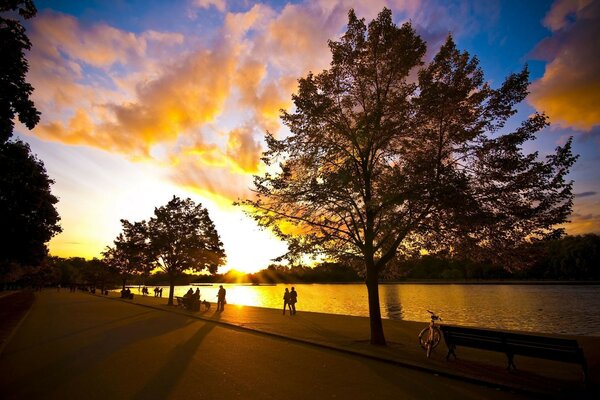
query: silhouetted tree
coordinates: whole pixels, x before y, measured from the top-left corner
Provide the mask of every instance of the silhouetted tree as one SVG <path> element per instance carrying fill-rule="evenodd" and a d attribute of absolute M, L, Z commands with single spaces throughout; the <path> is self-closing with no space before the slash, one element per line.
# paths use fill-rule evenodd
<path fill-rule="evenodd" d="M 207 210 L 200 204 L 195 204 L 190 198 L 183 200 L 175 196 L 165 205 L 155 209 L 154 216 L 147 222 L 148 254 L 153 260 L 155 265 L 164 271 L 169 278 L 170 288 L 168 304 L 172 306 L 175 281 L 184 271 L 192 271 L 199 272 L 207 269 L 211 273 L 215 273 L 220 265 L 225 262 L 225 253 L 218 234 Z"/>
<path fill-rule="evenodd" d="M 103 262 L 109 267 L 117 271 L 122 280 L 122 287 L 124 290 L 128 279 L 135 275 L 148 274 L 152 268 L 153 259 L 149 247 L 149 242 L 147 228 L 147 224 L 145 221 L 132 223 L 127 220 L 121 219 L 123 230 L 114 241 L 114 247 L 108 247 L 103 253 Z"/>
<path fill-rule="evenodd" d="M 39 114 L 30 98 L 33 88 L 25 79 L 28 69 L 28 65 L 24 52 L 32 47 L 20 20 L 12 18 L 18 14 L 25 19 L 33 17 L 37 11 L 31 0 L 5 0 L 0 2 L 0 279 L 6 279 L 9 274 L 12 280 L 17 279 L 24 271 L 22 267 L 39 266 L 47 253 L 46 243 L 55 235 L 61 231 L 58 214 L 54 206 L 58 200 L 50 191 L 50 186 L 53 182 L 48 176 L 43 163 L 32 154 L 28 145 L 20 141 L 8 141 L 13 132 L 15 116 L 31 130 L 39 121 Z"/>
<path fill-rule="evenodd" d="M 60 218 L 54 206 L 59 200 L 50 192 L 50 187 L 53 182 L 48 176 L 43 163 L 31 154 L 29 146 L 20 141 L 0 143 L 0 265 L 4 270 L 8 264 L 15 263 L 27 266 L 39 264 L 47 254 L 46 242 L 62 230 L 59 225 Z"/>
<path fill-rule="evenodd" d="M 450 36 L 430 63 L 422 64 L 427 47 L 408 22 L 398 28 L 392 21 L 391 11 L 385 9 L 367 26 L 350 11 L 347 31 L 340 40 L 329 42 L 332 55 L 331 67 L 317 75 L 310 73 L 299 81 L 298 93 L 292 96 L 295 106 L 293 112 L 283 112 L 282 119 L 292 134 L 280 140 L 266 134 L 268 148 L 263 157 L 268 172 L 255 178 L 256 199 L 244 202 L 260 225 L 270 227 L 288 243 L 288 257 L 293 259 L 303 254 L 325 254 L 335 260 L 358 266 L 365 276 L 368 293 L 372 344 L 385 344 L 379 304 L 378 279 L 392 260 L 422 249 L 464 254 L 474 258 L 479 254 L 504 256 L 514 245 L 531 239 L 561 234 L 554 226 L 564 222 L 570 212 L 572 203 L 571 183 L 564 179 L 574 160 L 570 141 L 542 161 L 537 153 L 524 154 L 521 146 L 547 125 L 546 116 L 534 113 L 512 132 L 501 133 L 507 120 L 516 113 L 515 106 L 527 96 L 528 70 L 510 75 L 498 90 L 489 87 L 475 57 L 457 49 Z"/>
<path fill-rule="evenodd" d="M 15 115 L 18 115 L 20 121 L 31 130 L 39 121 L 40 115 L 30 98 L 33 88 L 25 79 L 28 71 L 28 63 L 25 57 L 25 50 L 31 50 L 31 43 L 25 32 L 24 28 L 19 20 L 7 17 L 7 13 L 14 15 L 16 11 L 22 17 L 26 19 L 32 18 L 38 12 L 32 0 L 1 0 L 0 5 L 0 131 L 0 144 L 6 142 L 12 135 Z"/>
<path fill-rule="evenodd" d="M 596 280 L 600 278 L 600 236 L 596 234 L 584 234 L 586 235 L 568 236 L 559 239 L 542 242 L 537 245 L 537 253 L 541 253 L 541 259 L 528 271 L 529 277 L 547 279 L 574 280 Z"/>

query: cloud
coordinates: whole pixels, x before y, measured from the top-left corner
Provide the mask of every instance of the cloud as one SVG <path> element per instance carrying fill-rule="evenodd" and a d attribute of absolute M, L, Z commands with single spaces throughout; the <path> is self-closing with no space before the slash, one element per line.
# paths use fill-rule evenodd
<path fill-rule="evenodd" d="M 397 19 L 413 17 L 426 26 L 428 22 L 418 1 L 371 1 L 325 0 L 286 5 L 278 10 L 264 4 L 256 4 L 241 12 L 227 11 L 227 2 L 206 0 L 187 3 L 197 12 L 213 7 L 223 13 L 222 26 L 209 36 L 201 37 L 151 30 L 133 33 L 103 23 L 83 24 L 74 17 L 54 12 L 43 12 L 30 23 L 33 46 L 29 78 L 35 87 L 34 100 L 43 113 L 42 120 L 32 133 L 43 139 L 73 145 L 84 145 L 156 163 L 167 168 L 173 182 L 217 198 L 233 200 L 248 194 L 252 173 L 259 171 L 264 131 L 277 134 L 281 127 L 280 110 L 292 107 L 291 95 L 297 88 L 297 79 L 311 71 L 318 72 L 328 67 L 331 57 L 327 41 L 338 38 L 344 30 L 349 8 L 354 7 L 358 15 L 369 21 L 385 6 L 391 6 Z M 432 2 L 430 12 L 442 10 Z"/>
<path fill-rule="evenodd" d="M 251 128 L 238 128 L 229 133 L 227 147 L 227 154 L 239 167 L 243 172 L 252 173 L 256 173 L 259 168 L 260 157 L 262 152 L 262 147 L 260 142 L 254 139 L 254 136 Z"/>
<path fill-rule="evenodd" d="M 549 61 L 543 77 L 532 84 L 528 100 L 536 109 L 546 111 L 552 122 L 564 127 L 572 127 L 579 130 L 589 131 L 595 126 L 600 124 L 600 56 L 600 2 L 583 0 L 579 1 L 569 0 L 558 0 L 553 5 L 544 20 L 544 24 L 553 31 L 553 35 L 539 43 L 533 53 L 534 57 Z"/>
<path fill-rule="evenodd" d="M 221 12 L 225 11 L 227 7 L 227 3 L 226 0 L 193 0 L 193 5 L 197 7 L 207 9 L 211 7 L 214 7 Z"/>
<path fill-rule="evenodd" d="M 146 39 L 132 33 L 119 30 L 103 23 L 96 24 L 90 27 L 82 27 L 76 18 L 68 15 L 51 12 L 45 12 L 33 20 L 33 29 L 32 38 L 36 47 L 35 52 L 43 54 L 46 58 L 61 59 L 66 53 L 71 59 L 83 61 L 89 65 L 100 68 L 108 67 L 118 62 L 124 64 L 140 58 L 146 51 Z"/>
<path fill-rule="evenodd" d="M 588 191 L 586 192 L 578 193 L 574 194 L 574 197 L 577 198 L 587 197 L 592 196 L 594 196 L 598 193 L 594 191 Z"/>
<path fill-rule="evenodd" d="M 590 213 L 581 214 L 576 212 L 571 215 L 571 222 L 565 225 L 566 230 L 568 234 L 573 235 L 577 235 L 589 233 L 593 233 L 600 234 L 600 214 Z"/>

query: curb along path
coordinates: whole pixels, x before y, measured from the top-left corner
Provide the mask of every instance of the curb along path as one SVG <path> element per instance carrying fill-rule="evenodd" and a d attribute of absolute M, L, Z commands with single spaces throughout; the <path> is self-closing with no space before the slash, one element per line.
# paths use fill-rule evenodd
<path fill-rule="evenodd" d="M 577 393 L 584 394 L 580 368 L 576 365 L 522 357 L 516 359 L 519 370 L 512 372 L 506 371 L 506 358 L 503 354 L 460 347 L 459 360 L 447 362 L 445 358 L 447 349 L 442 342 L 430 359 L 426 358 L 417 341 L 417 335 L 426 324 L 419 322 L 383 320 L 388 346 L 382 347 L 369 345 L 369 318 L 307 312 L 298 311 L 295 316 L 283 315 L 280 310 L 228 304 L 224 312 L 218 313 L 214 304 L 209 311 L 191 312 L 167 305 L 167 299 L 148 296 L 135 296 L 134 300 L 122 300 L 114 293 L 110 293 L 108 299 L 130 303 L 163 311 L 179 313 L 185 316 L 262 334 L 329 349 L 452 378 L 483 385 L 526 393 L 570 397 Z M 597 392 L 600 354 L 600 337 L 575 337 L 583 348 L 588 363 L 591 385 L 587 392 Z"/>

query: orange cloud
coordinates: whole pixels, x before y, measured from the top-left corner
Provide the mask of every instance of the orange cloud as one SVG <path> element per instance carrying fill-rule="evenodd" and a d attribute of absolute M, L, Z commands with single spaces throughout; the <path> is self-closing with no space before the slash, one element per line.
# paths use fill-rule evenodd
<path fill-rule="evenodd" d="M 76 18 L 67 15 L 47 12 L 39 15 L 33 22 L 32 40 L 35 44 L 35 52 L 44 54 L 47 58 L 56 59 L 62 58 L 62 53 L 68 54 L 71 58 L 84 61 L 89 65 L 102 68 L 110 66 L 117 62 L 124 63 L 130 62 L 135 58 L 139 59 L 146 52 L 146 39 L 129 32 L 122 31 L 102 23 L 86 28 L 80 25 Z"/>
<path fill-rule="evenodd" d="M 35 88 L 34 100 L 43 113 L 42 120 L 33 133 L 40 138 L 72 145 L 86 145 L 132 158 L 150 160 L 168 168 L 173 182 L 228 201 L 247 196 L 253 174 L 259 170 L 262 138 L 267 129 L 276 135 L 281 126 L 279 110 L 291 107 L 291 95 L 296 89 L 298 78 L 327 67 L 331 59 L 326 40 L 339 36 L 346 22 L 348 8 L 353 7 L 368 18 L 374 17 L 384 4 L 384 0 L 368 5 L 360 2 L 327 0 L 287 5 L 278 11 L 259 3 L 244 12 L 226 12 L 226 1 L 200 0 L 192 4 L 197 8 L 215 7 L 224 13 L 222 28 L 210 39 L 185 36 L 178 33 L 151 31 L 132 33 L 104 24 L 84 25 L 72 16 L 46 12 L 32 21 L 31 36 L 33 44 L 30 78 Z"/>
<path fill-rule="evenodd" d="M 600 53 L 598 49 L 598 39 L 600 35 L 600 1 L 589 1 L 557 0 L 543 21 L 553 32 L 553 36 L 541 42 L 534 51 L 535 56 L 549 61 L 543 77 L 532 84 L 528 100 L 536 109 L 545 111 L 554 123 L 563 126 L 588 131 L 600 123 Z"/>
<path fill-rule="evenodd" d="M 256 173 L 259 168 L 260 157 L 262 152 L 262 148 L 261 143 L 254 139 L 252 131 L 249 129 L 236 129 L 229 133 L 227 154 L 245 173 Z"/>

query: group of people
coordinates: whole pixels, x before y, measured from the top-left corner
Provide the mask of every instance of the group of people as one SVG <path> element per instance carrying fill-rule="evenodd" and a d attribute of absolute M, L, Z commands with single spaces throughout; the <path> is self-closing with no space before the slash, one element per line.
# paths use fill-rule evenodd
<path fill-rule="evenodd" d="M 162 293 L 163 289 L 158 287 L 156 287 L 153 289 L 154 293 L 154 297 L 162 297 Z M 145 296 L 149 295 L 149 291 L 147 287 L 145 285 L 141 290 L 143 296 Z"/>
<path fill-rule="evenodd" d="M 295 305 L 297 301 L 297 293 L 294 287 L 293 288 L 292 286 L 291 291 L 286 288 L 285 289 L 283 298 L 284 302 L 283 307 L 283 315 L 285 315 L 287 307 L 288 308 L 289 308 L 290 315 L 295 315 L 296 313 L 296 309 Z"/>
<path fill-rule="evenodd" d="M 190 288 L 183 297 L 183 304 L 187 309 L 194 310 L 199 310 L 200 305 L 204 305 L 206 310 L 210 309 L 210 303 L 205 300 L 201 302 L 200 299 L 200 291 L 197 287 L 195 291 L 191 288 Z M 298 294 L 294 287 L 291 287 L 291 290 L 285 288 L 283 299 L 284 300 L 283 309 L 284 316 L 289 308 L 290 315 L 296 315 L 296 304 L 298 300 Z M 226 289 L 220 284 L 217 296 L 217 311 L 223 312 L 226 302 Z M 128 298 L 134 298 L 129 288 L 127 288 L 121 292 L 121 297 Z M 163 288 L 155 287 L 154 290 L 155 297 L 162 297 L 162 292 Z M 148 295 L 148 289 L 145 287 L 141 289 L 144 295 Z"/>
<path fill-rule="evenodd" d="M 185 308 L 196 311 L 199 311 L 201 305 L 204 306 L 205 310 L 210 310 L 210 304 L 207 300 L 200 301 L 200 291 L 197 287 L 195 292 L 191 287 L 183 297 L 183 299 Z"/>

